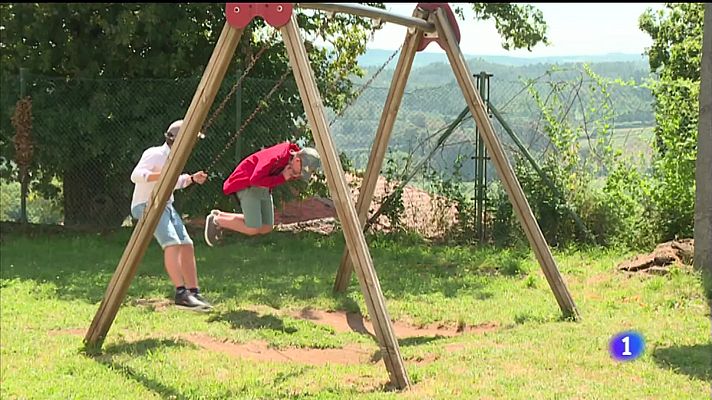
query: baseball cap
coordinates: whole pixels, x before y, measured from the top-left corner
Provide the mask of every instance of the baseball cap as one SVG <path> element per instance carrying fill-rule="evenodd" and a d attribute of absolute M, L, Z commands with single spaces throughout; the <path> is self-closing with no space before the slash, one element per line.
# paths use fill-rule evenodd
<path fill-rule="evenodd" d="M 179 119 L 171 123 L 165 133 L 166 138 L 169 138 L 175 141 L 177 138 L 180 131 L 180 129 L 183 123 L 183 119 Z M 200 132 L 199 131 L 198 136 L 201 139 L 205 138 L 205 135 Z"/>
<path fill-rule="evenodd" d="M 310 179 L 312 174 L 317 171 L 321 169 L 321 163 L 320 156 L 316 149 L 309 147 L 304 147 L 299 154 L 302 162 L 301 170 L 302 172 L 301 179 L 307 181 Z"/>

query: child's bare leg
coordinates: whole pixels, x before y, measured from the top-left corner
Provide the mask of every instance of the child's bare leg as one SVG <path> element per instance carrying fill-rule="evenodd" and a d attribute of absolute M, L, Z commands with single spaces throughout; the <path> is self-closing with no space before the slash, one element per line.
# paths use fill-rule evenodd
<path fill-rule="evenodd" d="M 230 230 L 238 232 L 251 236 L 256 235 L 260 233 L 261 228 L 254 228 L 248 227 L 245 223 L 244 214 L 239 214 L 224 212 L 220 211 L 214 218 L 215 223 L 221 228 Z"/>

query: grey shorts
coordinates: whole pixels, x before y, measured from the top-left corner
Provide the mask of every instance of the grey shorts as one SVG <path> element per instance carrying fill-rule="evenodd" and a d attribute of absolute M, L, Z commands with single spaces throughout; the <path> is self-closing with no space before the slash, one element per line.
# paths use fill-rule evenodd
<path fill-rule="evenodd" d="M 260 187 L 251 187 L 240 191 L 236 194 L 240 202 L 246 225 L 251 228 L 259 228 L 265 225 L 274 225 L 274 208 L 272 195 L 269 189 Z"/>

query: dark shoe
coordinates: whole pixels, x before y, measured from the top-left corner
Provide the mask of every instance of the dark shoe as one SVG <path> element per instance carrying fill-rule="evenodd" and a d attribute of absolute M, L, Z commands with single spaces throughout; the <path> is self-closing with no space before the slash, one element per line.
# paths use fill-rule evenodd
<path fill-rule="evenodd" d="M 196 310 L 202 310 L 209 309 L 211 306 L 207 305 L 199 300 L 192 294 L 186 290 L 175 294 L 175 304 L 180 307 L 185 308 Z"/>
<path fill-rule="evenodd" d="M 206 308 L 212 308 L 212 305 L 199 293 L 193 293 L 192 296 L 197 300 L 204 304 Z"/>
<path fill-rule="evenodd" d="M 205 224 L 204 237 L 205 241 L 209 246 L 213 247 L 221 240 L 222 236 L 222 229 L 215 223 L 214 219 L 216 215 L 215 209 L 206 218 Z"/>

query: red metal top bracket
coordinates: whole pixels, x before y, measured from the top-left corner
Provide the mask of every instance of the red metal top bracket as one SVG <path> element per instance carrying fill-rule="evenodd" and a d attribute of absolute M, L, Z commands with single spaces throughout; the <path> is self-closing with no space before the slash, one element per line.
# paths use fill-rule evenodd
<path fill-rule="evenodd" d="M 226 8 L 225 10 L 227 21 L 231 26 L 240 29 L 244 28 L 257 16 L 262 17 L 266 23 L 273 27 L 277 28 L 285 25 L 290 20 L 293 10 L 293 3 L 226 3 Z"/>
<path fill-rule="evenodd" d="M 439 8 L 444 8 L 451 26 L 455 34 L 457 43 L 459 44 L 461 36 L 458 24 L 454 14 L 448 3 L 418 3 L 417 7 L 427 11 L 433 11 Z M 436 41 L 444 51 L 445 47 L 442 43 L 440 38 L 434 37 L 436 38 L 424 36 L 419 43 L 417 50 L 419 52 L 425 49 L 430 44 L 428 43 Z"/>

